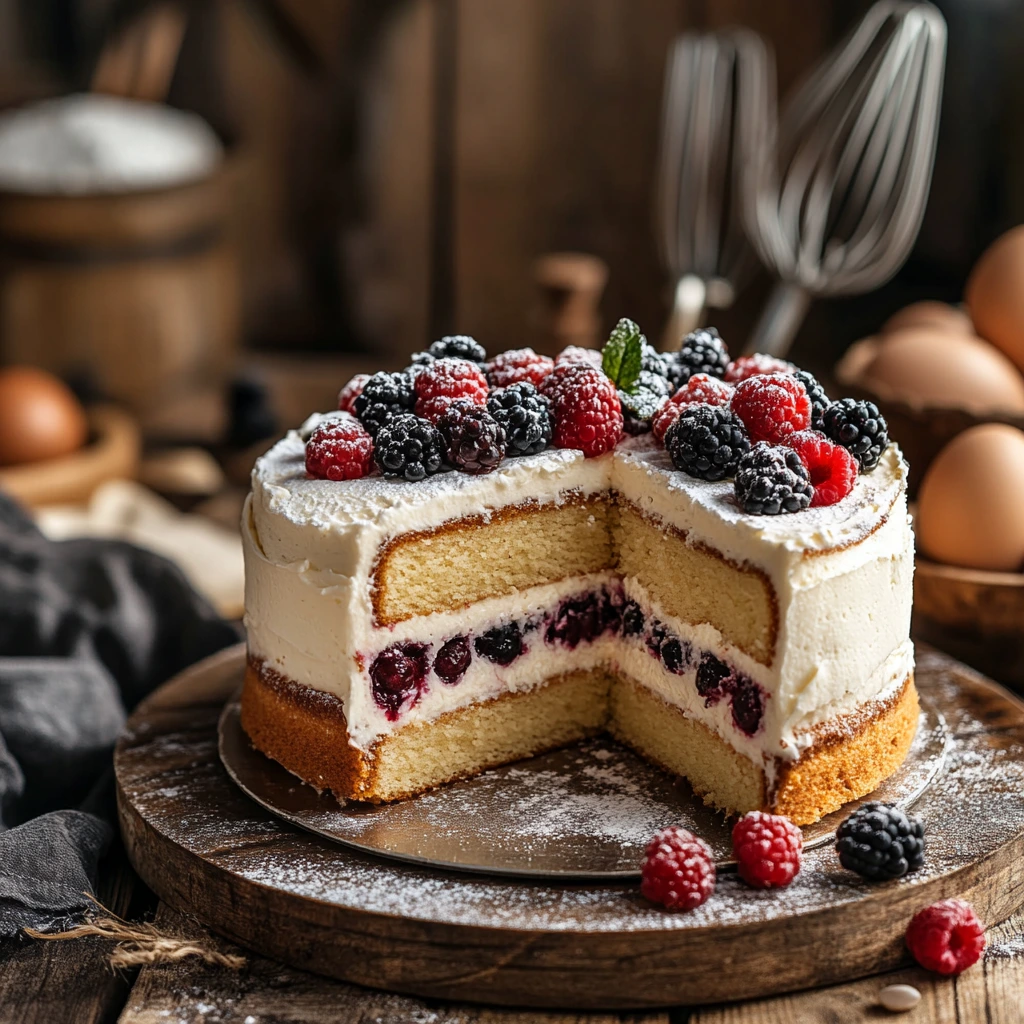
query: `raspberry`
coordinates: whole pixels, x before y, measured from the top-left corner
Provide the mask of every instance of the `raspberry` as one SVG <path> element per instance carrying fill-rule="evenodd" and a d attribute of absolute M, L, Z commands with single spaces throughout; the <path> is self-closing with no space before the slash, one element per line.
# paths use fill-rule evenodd
<path fill-rule="evenodd" d="M 756 444 L 740 461 L 736 471 L 734 490 L 737 502 L 748 514 L 769 515 L 801 511 L 809 506 L 813 496 L 813 490 L 807 470 L 795 451 L 784 447 L 774 447 L 763 441 Z"/>
<path fill-rule="evenodd" d="M 514 621 L 503 626 L 496 627 L 484 633 L 475 639 L 474 646 L 478 654 L 499 665 L 506 666 L 510 664 L 523 652 L 522 631 L 519 623 Z"/>
<path fill-rule="evenodd" d="M 784 816 L 755 811 L 742 816 L 734 825 L 732 834 L 734 855 L 740 877 L 754 888 L 778 888 L 788 886 L 800 871 L 803 841 L 801 830 Z"/>
<path fill-rule="evenodd" d="M 700 404 L 719 406 L 727 405 L 734 389 L 718 379 L 702 373 L 693 375 L 689 381 L 677 390 L 668 403 L 662 406 L 652 420 L 652 430 L 658 441 L 663 441 L 668 429 L 678 417 L 684 407 Z"/>
<path fill-rule="evenodd" d="M 917 962 L 923 967 L 943 975 L 958 974 L 978 961 L 986 945 L 983 925 L 979 920 L 970 904 L 960 899 L 946 899 L 924 908 L 913 917 L 906 931 L 906 945 Z"/>
<path fill-rule="evenodd" d="M 796 369 L 795 365 L 787 361 L 762 353 L 756 353 L 749 356 L 743 356 L 730 363 L 724 375 L 725 381 L 736 384 L 753 376 L 775 374 L 793 374 Z"/>
<path fill-rule="evenodd" d="M 797 369 L 792 374 L 795 379 L 804 385 L 810 399 L 812 407 L 811 424 L 812 429 L 817 430 L 822 429 L 824 411 L 828 408 L 831 403 L 824 388 L 813 375 L 806 371 Z"/>
<path fill-rule="evenodd" d="M 541 391 L 549 399 L 554 423 L 553 438 L 557 447 L 581 450 L 588 459 L 612 450 L 620 439 L 623 431 L 623 418 L 619 398 L 614 385 L 601 371 L 585 365 L 573 364 L 559 364 L 543 383 Z"/>
<path fill-rule="evenodd" d="M 711 851 L 706 843 L 687 830 L 678 826 L 670 826 L 655 834 L 646 848 L 644 860 L 641 867 L 641 892 L 647 899 L 663 905 L 670 910 L 692 910 L 704 903 L 714 892 L 716 881 L 716 869 Z"/>
<path fill-rule="evenodd" d="M 375 443 L 374 460 L 385 476 L 403 477 L 407 481 L 418 481 L 439 471 L 442 465 L 445 446 L 444 439 L 433 424 L 412 414 L 404 413 L 389 420 L 379 431 Z"/>
<path fill-rule="evenodd" d="M 436 656 L 433 665 L 434 671 L 443 682 L 449 685 L 454 685 L 459 681 L 468 669 L 472 659 L 472 654 L 468 637 L 464 636 L 459 636 L 446 641 Z"/>
<path fill-rule="evenodd" d="M 804 386 L 790 376 L 774 375 L 764 375 L 749 378 L 736 386 L 731 401 L 731 408 L 744 423 L 752 441 L 767 441 L 774 444 L 784 443 L 787 436 L 793 432 L 806 429 L 810 423 L 812 409 L 810 400 Z"/>
<path fill-rule="evenodd" d="M 470 361 L 476 363 L 483 364 L 487 359 L 486 351 L 476 340 L 469 336 L 455 335 L 457 336 L 446 336 L 432 343 L 429 347 L 428 354 L 436 359 L 452 357 Z"/>
<path fill-rule="evenodd" d="M 715 328 L 703 328 L 692 332 L 683 338 L 679 352 L 675 354 L 674 360 L 678 368 L 677 380 L 680 385 L 685 383 L 695 374 L 705 374 L 717 378 L 723 377 L 730 363 L 728 351 Z"/>
<path fill-rule="evenodd" d="M 887 423 L 876 405 L 869 401 L 857 401 L 851 398 L 845 398 L 828 406 L 823 415 L 823 430 L 830 439 L 847 449 L 857 460 L 862 472 L 871 472 L 878 463 L 889 442 Z"/>
<path fill-rule="evenodd" d="M 357 479 L 368 475 L 372 469 L 374 444 L 369 434 L 354 417 L 347 413 L 340 416 L 323 420 L 315 427 L 306 444 L 305 457 L 306 472 L 311 477 L 336 481 Z"/>
<path fill-rule="evenodd" d="M 339 392 L 337 406 L 339 410 L 355 415 L 354 403 L 361 393 L 365 384 L 370 378 L 369 374 L 362 373 L 354 376 Z"/>
<path fill-rule="evenodd" d="M 814 490 L 810 506 L 815 507 L 832 505 L 843 499 L 852 491 L 858 472 L 856 459 L 844 448 L 835 444 L 818 431 L 806 430 L 789 435 L 784 445 L 796 451 L 807 470 Z"/>
<path fill-rule="evenodd" d="M 836 834 L 836 847 L 842 866 L 872 880 L 886 880 L 900 877 L 924 865 L 924 828 L 920 819 L 908 815 L 894 805 L 873 801 L 858 808 L 841 824 Z"/>
<path fill-rule="evenodd" d="M 412 643 L 397 643 L 387 648 L 376 657 L 370 667 L 370 675 L 375 702 L 382 708 L 390 721 L 396 720 L 405 703 L 414 704 L 419 700 L 425 685 L 427 670 L 428 645 Z"/>
<path fill-rule="evenodd" d="M 491 388 L 502 388 L 521 381 L 527 381 L 538 387 L 554 367 L 554 362 L 550 357 L 535 353 L 531 347 L 503 352 L 496 357 L 486 366 L 486 375 Z"/>
<path fill-rule="evenodd" d="M 536 454 L 549 446 L 552 435 L 552 427 L 548 402 L 529 381 L 521 381 L 506 387 L 493 390 L 488 397 L 487 408 L 490 413 L 506 431 L 506 453 L 509 457 Z"/>
<path fill-rule="evenodd" d="M 408 411 L 412 408 L 414 397 L 411 381 L 405 374 L 378 372 L 371 376 L 364 384 L 360 393 L 353 401 L 354 412 L 370 435 L 375 438 L 382 426 L 395 416 Z"/>
<path fill-rule="evenodd" d="M 665 446 L 675 468 L 691 476 L 708 481 L 715 481 L 734 475 L 740 459 L 750 449 L 750 442 L 742 423 L 736 415 L 726 408 L 707 405 L 696 405 L 684 409 L 665 435 Z"/>
<path fill-rule="evenodd" d="M 491 472 L 498 467 L 505 455 L 506 441 L 506 431 L 487 410 L 467 399 L 458 399 L 450 403 L 438 420 L 437 427 L 445 441 L 448 462 L 464 472 L 474 475 L 481 475 Z"/>
<path fill-rule="evenodd" d="M 421 371 L 415 378 L 413 385 L 416 397 L 415 408 L 416 415 L 435 424 L 451 402 L 458 398 L 465 398 L 478 405 L 485 405 L 489 389 L 485 377 L 475 364 L 464 359 L 442 357 Z"/>
<path fill-rule="evenodd" d="M 600 370 L 602 366 L 602 352 L 596 349 L 574 346 L 568 346 L 555 357 L 555 366 L 574 364 L 586 365 Z"/>

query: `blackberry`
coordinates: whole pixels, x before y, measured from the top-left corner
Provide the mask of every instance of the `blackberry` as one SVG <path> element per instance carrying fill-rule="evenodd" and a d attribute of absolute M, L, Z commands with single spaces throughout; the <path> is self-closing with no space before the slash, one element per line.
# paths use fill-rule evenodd
<path fill-rule="evenodd" d="M 749 737 L 754 736 L 760 729 L 764 711 L 765 692 L 755 681 L 744 675 L 736 673 L 731 698 L 732 719 L 735 727 Z"/>
<path fill-rule="evenodd" d="M 363 386 L 362 390 L 353 403 L 355 414 L 369 434 L 375 439 L 379 430 L 392 418 L 410 410 L 415 398 L 410 378 L 402 373 L 378 372 L 369 378 Z"/>
<path fill-rule="evenodd" d="M 400 477 L 412 482 L 419 481 L 438 472 L 443 464 L 445 445 L 444 438 L 433 424 L 410 413 L 401 413 L 388 420 L 380 429 L 376 437 L 373 455 L 375 463 L 385 476 Z"/>
<path fill-rule="evenodd" d="M 728 350 L 714 327 L 699 329 L 688 334 L 682 341 L 674 362 L 679 366 L 679 386 L 686 384 L 692 375 L 703 373 L 719 379 L 723 378 L 730 363 Z"/>
<path fill-rule="evenodd" d="M 704 652 L 701 657 L 696 674 L 696 687 L 699 695 L 704 698 L 706 707 L 710 707 L 716 704 L 732 690 L 735 681 L 733 675 L 732 669 L 726 664 L 709 652 Z"/>
<path fill-rule="evenodd" d="M 668 395 L 672 394 L 677 388 L 676 381 L 682 370 L 675 357 L 678 353 L 666 353 L 660 352 L 644 340 L 642 350 L 642 372 L 652 374 L 660 377 L 668 383 Z"/>
<path fill-rule="evenodd" d="M 889 442 L 887 423 L 874 402 L 844 398 L 830 405 L 823 414 L 823 430 L 830 439 L 848 450 L 856 459 L 862 472 L 869 472 L 875 468 Z"/>
<path fill-rule="evenodd" d="M 432 343 L 429 347 L 428 354 L 437 359 L 447 357 L 461 358 L 479 364 L 486 362 L 487 356 L 485 349 L 476 340 L 469 336 L 455 335 L 457 336 L 446 336 Z"/>
<path fill-rule="evenodd" d="M 746 513 L 760 515 L 773 515 L 803 510 L 809 506 L 813 496 L 813 488 L 807 471 L 796 452 L 789 448 L 772 446 L 761 440 L 740 459 L 735 478 L 735 498 Z"/>
<path fill-rule="evenodd" d="M 433 670 L 443 682 L 449 685 L 454 685 L 460 680 L 467 670 L 472 660 L 472 654 L 468 637 L 464 636 L 457 636 L 445 642 L 434 659 Z"/>
<path fill-rule="evenodd" d="M 437 427 L 445 441 L 448 462 L 464 472 L 474 475 L 486 474 L 496 469 L 504 457 L 506 448 L 506 431 L 487 410 L 467 399 L 457 399 L 449 405 L 437 422 Z"/>
<path fill-rule="evenodd" d="M 700 404 L 684 408 L 665 435 L 664 444 L 675 468 L 691 476 L 710 481 L 717 481 L 735 474 L 740 461 L 750 450 L 750 441 L 742 421 L 730 410 L 722 406 Z"/>
<path fill-rule="evenodd" d="M 435 357 L 426 351 L 420 351 L 412 354 L 410 365 L 402 371 L 411 381 L 415 381 L 416 376 L 435 362 Z"/>
<path fill-rule="evenodd" d="M 522 632 L 518 622 L 511 622 L 504 626 L 494 628 L 477 637 L 474 642 L 474 646 L 478 654 L 499 665 L 506 666 L 511 664 L 523 651 Z"/>
<path fill-rule="evenodd" d="M 559 644 L 573 650 L 582 642 L 592 641 L 602 634 L 604 626 L 602 620 L 600 598 L 595 594 L 587 594 L 564 601 L 558 608 L 545 633 L 545 639 L 548 644 Z"/>
<path fill-rule="evenodd" d="M 924 830 L 922 822 L 918 818 L 908 815 L 892 804 L 873 801 L 860 806 L 841 824 L 836 834 L 836 847 L 842 866 L 870 880 L 877 881 L 898 878 L 921 867 L 924 862 Z"/>
<path fill-rule="evenodd" d="M 673 636 L 662 643 L 660 649 L 660 656 L 666 670 L 675 675 L 683 675 L 689 666 L 692 652 L 689 644 Z"/>
<path fill-rule="evenodd" d="M 548 400 L 540 394 L 531 382 L 521 381 L 507 387 L 491 390 L 487 402 L 487 411 L 504 428 L 506 436 L 506 454 L 510 457 L 537 454 L 549 446 L 552 435 L 552 424 Z"/>
<path fill-rule="evenodd" d="M 645 615 L 637 602 L 628 600 L 622 612 L 622 635 L 631 636 L 643 633 L 646 625 Z"/>
<path fill-rule="evenodd" d="M 666 378 L 644 369 L 640 374 L 635 389 L 632 393 L 619 390 L 618 394 L 623 413 L 624 429 L 633 436 L 650 431 L 652 419 L 672 393 L 671 384 Z"/>
<path fill-rule="evenodd" d="M 424 644 L 400 643 L 388 647 L 375 658 L 369 670 L 374 700 L 384 711 L 390 721 L 396 720 L 403 705 L 408 701 L 415 703 L 421 694 L 426 681 L 429 646 Z"/>
<path fill-rule="evenodd" d="M 831 402 L 826 393 L 824 388 L 811 373 L 803 370 L 797 370 L 791 375 L 803 385 L 810 399 L 812 408 L 810 428 L 816 430 L 822 430 L 824 412 L 830 406 Z"/>

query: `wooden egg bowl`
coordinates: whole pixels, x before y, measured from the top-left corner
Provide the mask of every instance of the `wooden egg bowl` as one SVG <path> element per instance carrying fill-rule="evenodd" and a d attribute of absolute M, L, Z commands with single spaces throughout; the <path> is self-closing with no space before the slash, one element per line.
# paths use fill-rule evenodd
<path fill-rule="evenodd" d="M 85 504 L 100 485 L 108 480 L 134 478 L 137 472 L 140 448 L 140 434 L 135 420 L 130 414 L 114 406 L 98 405 L 87 410 L 90 432 L 89 440 L 81 449 L 68 455 L 29 464 L 0 468 L 0 489 L 25 505 L 34 507 L 57 504 Z"/>
<path fill-rule="evenodd" d="M 888 422 L 890 437 L 898 442 L 910 467 L 908 486 L 913 498 L 928 467 L 941 450 L 956 436 L 972 427 L 991 422 L 1005 423 L 1024 430 L 1024 416 L 998 413 L 980 414 L 965 408 L 920 406 L 881 391 L 874 383 L 864 380 L 863 371 L 877 348 L 877 338 L 866 338 L 854 344 L 835 367 L 834 376 L 843 393 L 875 402 Z"/>

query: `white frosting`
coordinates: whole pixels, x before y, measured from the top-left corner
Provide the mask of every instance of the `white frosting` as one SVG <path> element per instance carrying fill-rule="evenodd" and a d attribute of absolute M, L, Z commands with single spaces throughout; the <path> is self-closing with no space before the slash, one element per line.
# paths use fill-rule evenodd
<path fill-rule="evenodd" d="M 251 651 L 287 677 L 342 699 L 353 743 L 366 750 L 382 736 L 413 721 L 428 721 L 453 708 L 532 686 L 544 678 L 570 669 L 610 663 L 714 730 L 739 751 L 768 765 L 777 757 L 795 759 L 812 739 L 813 726 L 887 693 L 906 678 L 914 663 L 909 633 L 914 542 L 906 509 L 906 467 L 893 444 L 872 473 L 859 479 L 849 497 L 833 506 L 774 517 L 746 515 L 733 501 L 731 482 L 706 483 L 674 471 L 666 454 L 649 438 L 630 439 L 609 455 L 588 461 L 577 451 L 557 450 L 506 462 L 490 475 L 442 474 L 416 484 L 377 478 L 337 483 L 305 477 L 303 436 L 320 419 L 316 416 L 258 460 L 244 519 L 247 587 L 246 616 Z M 373 701 L 367 669 L 376 653 L 396 641 L 411 640 L 438 645 L 451 636 L 478 633 L 496 623 L 545 613 L 572 594 L 595 590 L 614 579 L 610 574 L 596 574 L 538 587 L 456 611 L 416 617 L 383 630 L 373 624 L 369 582 L 374 559 L 381 542 L 407 532 L 431 529 L 451 520 L 525 502 L 556 503 L 570 493 L 593 494 L 612 489 L 649 514 L 685 532 L 689 542 L 709 545 L 734 562 L 760 567 L 770 579 L 778 599 L 779 629 L 774 662 L 766 668 L 725 641 L 712 626 L 681 623 L 654 607 L 636 580 L 624 580 L 626 593 L 700 651 L 710 651 L 755 681 L 767 695 L 762 726 L 754 737 L 745 736 L 732 721 L 728 700 L 707 708 L 694 687 L 695 668 L 674 676 L 640 646 L 609 637 L 571 651 L 546 644 L 538 633 L 527 634 L 528 652 L 504 669 L 476 656 L 463 680 L 450 687 L 431 674 L 420 700 L 392 722 Z"/>

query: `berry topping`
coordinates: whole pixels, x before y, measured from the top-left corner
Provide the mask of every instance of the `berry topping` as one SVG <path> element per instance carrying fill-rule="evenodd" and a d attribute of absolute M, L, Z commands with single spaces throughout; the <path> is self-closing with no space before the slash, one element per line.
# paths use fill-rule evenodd
<path fill-rule="evenodd" d="M 786 439 L 785 446 L 796 451 L 807 470 L 814 490 L 811 508 L 836 504 L 852 491 L 858 472 L 857 462 L 847 450 L 835 444 L 820 432 L 807 430 L 794 433 Z"/>
<path fill-rule="evenodd" d="M 677 380 L 678 385 L 685 384 L 693 375 L 702 374 L 717 378 L 723 377 L 730 363 L 728 350 L 715 328 L 702 328 L 692 332 L 683 338 L 679 351 L 673 358 L 679 369 Z"/>
<path fill-rule="evenodd" d="M 641 634 L 645 628 L 645 615 L 637 602 L 630 600 L 625 605 L 622 612 L 622 632 L 624 636 L 631 636 Z"/>
<path fill-rule="evenodd" d="M 757 353 L 740 357 L 731 363 L 725 373 L 724 380 L 734 384 L 758 375 L 779 374 L 792 374 L 796 369 L 794 364 L 776 357 L 762 353 Z"/>
<path fill-rule="evenodd" d="M 354 376 L 339 392 L 337 406 L 339 410 L 355 415 L 355 401 L 361 393 L 365 384 L 370 378 L 369 374 L 362 373 Z"/>
<path fill-rule="evenodd" d="M 375 443 L 374 460 L 384 476 L 401 477 L 408 481 L 418 481 L 439 471 L 443 462 L 445 447 L 444 438 L 433 424 L 410 413 L 393 416 L 378 432 Z"/>
<path fill-rule="evenodd" d="M 404 374 L 379 372 L 372 375 L 364 384 L 360 393 L 353 401 L 354 412 L 370 435 L 375 438 L 381 427 L 393 417 L 411 410 L 414 399 L 411 380 Z"/>
<path fill-rule="evenodd" d="M 715 481 L 734 475 L 740 460 L 750 449 L 750 442 L 741 420 L 727 408 L 708 405 L 697 405 L 684 408 L 665 436 L 664 443 L 675 468 L 691 476 L 710 481 Z"/>
<path fill-rule="evenodd" d="M 510 664 L 523 652 L 522 632 L 518 622 L 511 622 L 506 625 L 489 630 L 475 639 L 474 645 L 478 654 L 499 665 L 506 666 Z"/>
<path fill-rule="evenodd" d="M 478 405 L 485 405 L 489 389 L 485 378 L 479 368 L 472 362 L 459 358 L 440 358 L 417 374 L 413 385 L 416 397 L 415 412 L 420 417 L 436 424 L 450 403 L 457 399 L 466 399 Z"/>
<path fill-rule="evenodd" d="M 705 699 L 705 706 L 710 707 L 716 704 L 732 691 L 735 682 L 732 671 L 729 666 L 709 652 L 704 652 L 702 656 L 696 674 L 696 687 L 699 695 Z"/>
<path fill-rule="evenodd" d="M 732 718 L 735 727 L 749 737 L 756 735 L 761 727 L 764 711 L 764 703 L 767 695 L 760 685 L 745 675 L 736 672 L 731 697 Z"/>
<path fill-rule="evenodd" d="M 856 459 L 862 472 L 869 472 L 875 468 L 889 443 L 888 429 L 886 421 L 875 404 L 869 401 L 858 401 L 851 398 L 845 398 L 830 405 L 823 414 L 823 430 L 829 438 L 849 451 Z"/>
<path fill-rule="evenodd" d="M 714 406 L 723 406 L 728 404 L 732 396 L 733 388 L 722 381 L 704 374 L 696 374 L 685 384 L 677 390 L 668 403 L 662 405 L 652 421 L 652 429 L 655 437 L 662 442 L 668 430 L 678 417 L 682 409 L 688 406 L 703 404 Z"/>
<path fill-rule="evenodd" d="M 943 975 L 957 975 L 978 961 L 986 945 L 983 925 L 979 920 L 970 904 L 961 899 L 945 899 L 922 909 L 911 920 L 906 932 L 906 945 L 917 962 L 923 967 Z"/>
<path fill-rule="evenodd" d="M 602 363 L 602 354 L 600 350 L 576 346 L 568 346 L 555 357 L 555 366 L 579 364 L 601 369 Z"/>
<path fill-rule="evenodd" d="M 625 431 L 633 435 L 649 432 L 654 417 L 667 400 L 671 392 L 671 385 L 668 379 L 643 369 L 631 391 L 617 390 L 623 412 Z"/>
<path fill-rule="evenodd" d="M 483 347 L 470 336 L 457 335 L 455 336 L 446 336 L 433 342 L 429 347 L 428 354 L 437 359 L 452 357 L 478 363 L 484 363 L 487 357 L 486 352 Z"/>
<path fill-rule="evenodd" d="M 509 457 L 537 454 L 549 446 L 552 435 L 552 426 L 548 402 L 529 381 L 522 381 L 490 392 L 487 403 L 488 411 L 506 432 L 506 453 Z"/>
<path fill-rule="evenodd" d="M 767 441 L 773 444 L 785 443 L 786 437 L 793 432 L 806 429 L 810 425 L 811 413 L 811 402 L 803 385 L 790 376 L 778 375 L 750 377 L 737 385 L 731 400 L 731 408 L 744 423 L 752 441 Z"/>
<path fill-rule="evenodd" d="M 445 441 L 447 451 L 446 456 L 449 463 L 464 472 L 475 475 L 487 474 L 497 468 L 505 454 L 506 436 L 504 428 L 487 410 L 467 399 L 457 399 L 448 406 L 437 422 L 437 427 Z"/>
<path fill-rule="evenodd" d="M 798 369 L 792 372 L 792 376 L 803 385 L 811 402 L 812 409 L 811 418 L 811 428 L 820 431 L 822 427 L 824 411 L 828 408 L 831 402 L 826 393 L 824 388 L 813 375 L 806 371 Z"/>
<path fill-rule="evenodd" d="M 657 833 L 647 846 L 641 870 L 641 892 L 649 900 L 663 905 L 670 910 L 692 910 L 704 903 L 714 892 L 716 881 L 716 869 L 711 851 L 706 843 L 687 830 L 678 826 L 670 826 Z"/>
<path fill-rule="evenodd" d="M 403 705 L 416 703 L 424 689 L 428 666 L 429 645 L 410 643 L 393 644 L 377 655 L 369 668 L 373 695 L 376 702 L 385 712 L 390 721 L 396 720 Z"/>
<path fill-rule="evenodd" d="M 538 387 L 554 367 L 554 362 L 550 357 L 535 353 L 531 347 L 503 352 L 495 357 L 486 367 L 487 380 L 492 388 L 503 388 L 522 381 L 527 381 Z"/>
<path fill-rule="evenodd" d="M 357 479 L 368 475 L 372 471 L 374 446 L 370 435 L 354 417 L 348 414 L 323 420 L 315 427 L 307 441 L 305 452 L 305 465 L 307 474 L 311 477 L 336 481 Z"/>
<path fill-rule="evenodd" d="M 810 505 L 814 491 L 807 470 L 796 452 L 789 448 L 772 446 L 765 442 L 759 442 L 741 458 L 736 472 L 734 490 L 737 502 L 746 513 L 760 515 L 771 515 L 801 511 Z"/>
<path fill-rule="evenodd" d="M 858 808 L 841 824 L 836 834 L 836 847 L 842 866 L 872 881 L 894 879 L 920 868 L 924 863 L 924 828 L 920 819 L 910 816 L 892 804 L 871 801 Z"/>
<path fill-rule="evenodd" d="M 557 364 L 553 372 L 545 379 L 541 390 L 551 403 L 554 442 L 558 447 L 581 450 L 588 459 L 612 450 L 622 436 L 623 420 L 620 402 L 614 384 L 599 369 L 577 364 Z"/>
<path fill-rule="evenodd" d="M 751 886 L 758 888 L 778 888 L 788 886 L 800 871 L 803 841 L 801 830 L 786 817 L 755 811 L 742 816 L 734 825 L 732 834 L 734 855 L 740 877 Z"/>
<path fill-rule="evenodd" d="M 436 655 L 433 666 L 435 674 L 446 684 L 453 685 L 459 681 L 468 669 L 472 659 L 472 654 L 469 639 L 465 636 L 459 636 L 446 641 Z"/>

